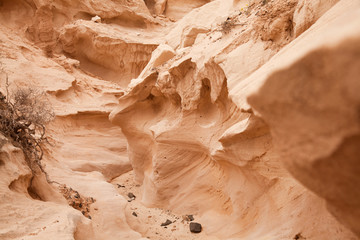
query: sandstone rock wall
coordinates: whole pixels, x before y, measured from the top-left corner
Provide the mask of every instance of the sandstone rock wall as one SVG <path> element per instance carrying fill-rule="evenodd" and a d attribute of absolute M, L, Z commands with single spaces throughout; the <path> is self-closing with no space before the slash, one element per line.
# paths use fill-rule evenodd
<path fill-rule="evenodd" d="M 201 24 L 202 17 L 220 3 L 215 1 L 194 12 L 187 15 L 167 37 L 168 44 L 183 54 L 177 58 L 158 68 L 151 74 L 138 81 L 138 87 L 132 87 L 120 101 L 120 107 L 111 113 L 112 121 L 121 126 L 129 142 L 129 155 L 135 171 L 138 182 L 144 184 L 143 202 L 151 206 L 165 206 L 178 212 L 191 211 L 203 216 L 202 221 L 212 228 L 210 232 L 222 238 L 227 238 L 235 233 L 243 237 L 252 232 L 257 232 L 259 227 L 273 237 L 286 239 L 297 234 L 294 232 L 285 237 L 284 232 L 278 232 L 275 226 L 284 225 L 282 218 L 273 219 L 271 224 L 264 220 L 292 211 L 285 209 L 277 213 L 269 213 L 267 209 L 274 209 L 271 203 L 268 207 L 270 197 L 273 204 L 289 206 L 295 204 L 286 189 L 290 187 L 295 195 L 302 191 L 302 187 L 293 182 L 280 162 L 279 148 L 273 145 L 272 126 L 255 116 L 246 99 L 251 89 L 257 89 L 261 84 L 258 74 L 267 74 L 262 70 L 274 64 L 280 68 L 286 63 L 285 57 L 279 61 L 268 60 L 298 35 L 301 28 L 310 27 L 315 20 L 301 19 L 307 23 L 300 23 L 297 14 L 305 7 L 320 14 L 336 3 L 317 4 L 306 2 L 287 2 L 285 6 L 275 1 L 258 5 L 249 5 L 239 13 L 226 19 L 233 29 L 227 35 L 223 26 L 211 29 L 220 18 L 213 14 L 213 22 L 206 21 L 200 27 L 209 29 L 205 35 L 195 37 L 203 38 L 200 42 L 195 41 L 191 48 L 182 48 L 180 39 L 184 39 L 184 29 L 191 27 L 192 21 Z M 302 212 L 305 219 L 314 214 L 306 205 L 318 201 L 321 206 L 316 214 L 329 218 L 324 205 L 308 192 L 302 192 L 299 196 L 303 197 L 304 205 L 296 207 L 292 210 Z M 358 6 L 355 2 L 348 1 L 339 3 L 322 21 L 333 22 L 345 16 L 351 7 Z M 328 236 L 325 229 L 317 228 L 317 233 L 308 233 L 304 230 L 299 231 L 316 238 L 333 237 L 337 234 L 332 231 Z M 309 30 L 308 34 L 315 37 L 332 29 L 320 29 L 322 18 L 319 23 Z M 301 217 L 293 218 L 288 215 L 289 228 L 295 230 Z M 287 83 L 271 86 L 280 92 L 272 95 L 276 102 Z M 235 222 L 241 226 L 246 225 L 245 229 L 229 231 L 229 225 Z M 313 46 L 309 38 L 301 37 L 294 41 Z M 349 61 L 357 55 L 355 47 L 348 52 L 355 52 L 348 57 Z M 280 54 L 289 57 L 286 52 L 289 47 L 285 47 Z M 355 29 L 357 25 L 349 22 L 349 29 Z M 284 119 L 294 123 L 292 115 Z M 255 223 L 248 220 L 259 215 Z M 290 81 L 286 72 L 284 81 Z M 316 223 L 308 219 L 309 226 Z M 333 98 L 332 93 L 327 93 L 328 98 Z M 299 71 L 293 76 L 302 76 Z M 349 78 L 355 81 L 355 74 Z M 266 66 L 257 70 L 267 61 Z M 331 60 L 323 64 L 331 65 Z M 227 97 L 230 88 L 231 98 Z M 307 101 L 316 102 L 316 98 Z M 271 112 L 277 109 L 267 108 Z M 303 129 L 300 125 L 294 129 Z M 305 60 L 310 65 L 317 65 Z M 354 204 L 349 209 L 357 208 Z M 342 114 L 334 111 L 334 115 Z M 356 225 L 354 218 L 351 222 Z"/>
<path fill-rule="evenodd" d="M 173 235 L 154 232 L 151 239 L 187 238 L 192 239 L 359 239 L 359 171 L 358 167 L 359 123 L 359 74 L 360 6 L 358 0 L 310 1 L 259 0 L 169 1 L 93 1 L 1 0 L 0 5 L 0 42 L 1 92 L 5 91 L 7 75 L 11 91 L 20 86 L 34 86 L 46 92 L 56 114 L 56 119 L 47 126 L 50 144 L 46 148 L 43 163 L 49 177 L 58 184 L 48 184 L 43 176 L 34 176 L 26 166 L 21 152 L 3 138 L 0 163 L 2 178 L 0 213 L 1 238 L 8 239 L 119 239 L 139 239 L 147 237 L 154 229 L 140 216 L 136 221 L 130 211 L 136 210 L 119 191 L 124 177 L 131 169 L 138 202 L 149 208 L 161 208 L 179 215 L 194 214 L 203 227 L 203 235 Z M 83 214 L 67 204 L 73 200 L 62 198 L 59 189 L 65 189 L 64 184 L 81 195 L 96 200 Z M 20 231 L 13 226 L 22 226 Z"/>

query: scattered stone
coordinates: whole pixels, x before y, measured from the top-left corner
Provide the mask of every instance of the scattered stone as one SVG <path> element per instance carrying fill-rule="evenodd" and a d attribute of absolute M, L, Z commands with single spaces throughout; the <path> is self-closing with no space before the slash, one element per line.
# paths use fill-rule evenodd
<path fill-rule="evenodd" d="M 91 21 L 98 23 L 101 23 L 101 18 L 97 15 L 93 17 L 92 16 Z"/>
<path fill-rule="evenodd" d="M 132 212 L 132 215 L 136 217 L 139 216 L 134 212 Z"/>
<path fill-rule="evenodd" d="M 182 215 L 181 218 L 182 216 L 182 221 L 180 222 L 184 223 L 185 221 L 190 222 L 194 220 L 194 219 L 193 215 Z"/>
<path fill-rule="evenodd" d="M 129 198 L 133 200 L 135 200 L 136 197 L 133 193 L 129 192 L 128 195 Z"/>
<path fill-rule="evenodd" d="M 190 231 L 193 233 L 200 233 L 202 231 L 202 227 L 201 224 L 195 222 L 191 222 L 189 226 L 190 227 Z"/>
<path fill-rule="evenodd" d="M 69 205 L 78 210 L 86 217 L 90 218 L 91 220 L 90 213 L 90 205 L 95 202 L 95 199 L 91 197 L 85 197 L 81 195 L 78 191 L 72 190 L 74 189 L 67 187 L 64 183 L 64 185 L 59 186 L 59 189 L 62 194 L 67 201 Z"/>
<path fill-rule="evenodd" d="M 307 239 L 305 238 L 300 234 L 302 233 L 299 233 L 295 235 L 293 239 L 296 240 L 300 240 Z"/>
<path fill-rule="evenodd" d="M 185 215 L 181 217 L 183 218 L 182 219 L 186 221 L 193 221 L 194 219 L 193 215 Z"/>
<path fill-rule="evenodd" d="M 161 224 L 161 226 L 166 226 L 172 223 L 172 220 L 171 222 L 168 218 L 164 223 Z"/>

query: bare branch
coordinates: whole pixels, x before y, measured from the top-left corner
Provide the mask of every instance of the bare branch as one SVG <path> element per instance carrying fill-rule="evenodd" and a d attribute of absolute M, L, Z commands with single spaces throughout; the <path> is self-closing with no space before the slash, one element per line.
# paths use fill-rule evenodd
<path fill-rule="evenodd" d="M 43 142 L 48 142 L 45 136 L 46 131 L 45 124 L 52 120 L 55 117 L 51 107 L 44 94 L 33 88 L 18 88 L 9 98 L 9 86 L 8 77 L 6 76 L 6 97 L 0 92 L 0 131 L 7 137 L 13 140 L 14 144 L 22 149 L 26 157 L 27 162 L 31 170 L 36 174 L 36 168 L 45 173 L 48 181 L 50 181 L 41 164 L 41 160 L 43 156 L 43 150 L 42 146 Z"/>

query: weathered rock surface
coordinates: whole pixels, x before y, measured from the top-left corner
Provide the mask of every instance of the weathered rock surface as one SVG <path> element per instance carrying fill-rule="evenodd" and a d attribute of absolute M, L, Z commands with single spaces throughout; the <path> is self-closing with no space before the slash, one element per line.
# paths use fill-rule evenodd
<path fill-rule="evenodd" d="M 72 57 L 80 61 L 80 68 L 95 75 L 107 80 L 118 83 L 120 86 L 125 87 L 129 84 L 130 80 L 137 77 L 150 60 L 151 54 L 157 46 L 159 40 L 153 39 L 139 38 L 145 41 L 139 41 L 138 34 L 134 33 L 126 35 L 117 29 L 115 29 L 111 32 L 107 29 L 96 23 L 91 21 L 81 21 L 81 20 L 66 26 L 62 31 L 59 38 L 64 52 L 68 54 Z"/>
<path fill-rule="evenodd" d="M 34 176 L 25 161 L 24 155 L 20 149 L 13 146 L 6 138 L 1 135 L 0 163 L 1 181 L 0 189 L 1 193 L 0 222 L 1 226 L 0 239 L 18 239 L 27 236 L 27 239 L 44 239 L 50 236 L 58 236 L 65 239 L 71 239 L 74 233 L 83 220 L 80 212 L 68 207 L 66 202 L 62 195 L 47 183 L 44 176 Z"/>
<path fill-rule="evenodd" d="M 144 185 L 143 202 L 149 206 L 165 206 L 177 212 L 190 211 L 203 215 L 201 221 L 207 226 L 206 231 L 226 239 L 232 231 L 242 236 L 255 232 L 280 239 L 293 238 L 299 231 L 304 235 L 311 235 L 315 238 L 336 238 L 337 233 L 318 227 L 316 232 L 309 233 L 311 222 L 321 215 L 335 228 L 335 220 L 329 215 L 323 202 L 295 182 L 283 167 L 278 150 L 274 146 L 271 128 L 262 118 L 254 114 L 246 99 L 250 92 L 260 87 L 262 82 L 268 75 L 259 78 L 257 74 L 262 74 L 263 69 L 274 64 L 271 58 L 278 59 L 277 53 L 281 48 L 288 49 L 295 41 L 311 46 L 310 41 L 303 38 L 309 33 L 313 39 L 322 34 L 321 26 L 351 11 L 343 5 L 356 5 L 355 1 L 344 1 L 335 6 L 312 27 L 302 36 L 297 39 L 291 22 L 301 5 L 315 10 L 329 8 L 330 4 L 313 6 L 308 2 L 289 2 L 283 6 L 280 1 L 272 1 L 266 4 L 252 5 L 241 11 L 241 15 L 229 14 L 231 3 L 228 8 L 223 4 L 222 12 L 214 12 L 212 18 L 202 18 L 213 8 L 220 9 L 216 0 L 182 19 L 166 39 L 168 44 L 182 54 L 146 76 L 142 76 L 133 83 L 120 101 L 120 106 L 109 115 L 113 122 L 121 126 L 129 143 L 128 151 L 138 182 Z M 194 22 L 200 24 L 203 19 L 208 20 L 200 27 L 209 29 L 208 33 L 199 33 L 200 40 L 195 40 L 190 48 L 182 48 L 181 42 L 186 36 L 183 31 Z M 232 31 L 223 32 L 220 18 L 216 18 L 216 14 L 224 16 L 226 11 L 234 23 Z M 286 224 L 279 218 L 272 218 L 273 214 L 270 210 L 276 205 L 282 205 L 280 212 L 288 214 Z M 286 233 L 276 230 L 279 224 L 295 231 Z M 235 222 L 246 227 L 241 230 L 231 230 L 231 225 Z M 280 68 L 285 65 L 287 60 L 283 59 L 275 65 Z M 316 203 L 316 214 L 313 208 L 306 207 Z M 300 216 L 294 217 L 294 211 L 299 211 Z M 296 203 L 300 197 L 303 205 Z M 253 217 L 260 215 L 254 223 Z M 278 55 L 286 54 L 283 50 Z M 264 220 L 271 218 L 271 223 Z M 243 183 L 236 186 L 235 182 Z M 263 230 L 257 230 L 260 225 Z M 298 229 L 302 224 L 302 230 Z"/>
<path fill-rule="evenodd" d="M 42 162 L 51 180 L 95 201 L 84 208 L 77 203 L 74 209 L 62 195 L 57 184 L 48 184 L 44 175 L 34 175 L 26 165 L 22 153 L 5 138 L 1 137 L 0 238 L 7 239 L 176 239 L 264 239 L 277 240 L 300 239 L 358 239 L 360 235 L 359 150 L 359 113 L 360 5 L 357 0 L 310 1 L 306 0 L 219 0 L 209 1 L 137 0 L 125 1 L 75 0 L 0 0 L 0 87 L 4 94 L 7 75 L 11 92 L 18 87 L 34 86 L 45 92 L 57 116 L 47 127 L 48 142 Z M 181 223 L 178 216 L 191 212 L 203 228 L 199 234 L 190 234 L 187 220 Z M 159 226 L 167 219 L 173 223 L 166 228 Z M 128 202 L 130 192 L 135 196 Z"/>
<path fill-rule="evenodd" d="M 344 224 L 360 236 L 359 220 L 360 222 L 359 201 L 360 193 L 357 187 L 360 183 L 359 152 L 359 101 L 358 92 L 360 88 L 359 82 L 360 46 L 360 20 L 348 22 L 349 17 L 359 14 L 359 8 L 333 20 L 333 25 L 325 30 L 327 34 L 342 36 L 329 41 L 324 35 L 318 44 L 323 47 L 308 49 L 303 56 L 294 59 L 289 67 L 271 74 L 258 93 L 250 98 L 250 103 L 267 123 L 271 130 L 274 144 L 279 150 L 286 166 L 292 174 L 310 189 L 326 200 L 330 211 Z M 288 51 L 293 52 L 299 44 L 294 44 Z M 359 4 L 344 6 L 350 8 L 359 7 Z M 339 28 L 346 22 L 347 28 Z M 281 91 L 277 91 L 281 85 Z"/>

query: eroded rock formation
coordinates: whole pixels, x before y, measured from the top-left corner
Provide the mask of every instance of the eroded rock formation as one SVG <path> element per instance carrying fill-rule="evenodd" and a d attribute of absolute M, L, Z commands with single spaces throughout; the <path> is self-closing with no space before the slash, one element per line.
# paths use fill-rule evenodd
<path fill-rule="evenodd" d="M 20 86 L 35 86 L 45 92 L 57 116 L 47 127 L 49 141 L 42 164 L 52 182 L 48 183 L 44 175 L 32 173 L 25 163 L 21 151 L 2 136 L 0 167 L 1 174 L 0 239 L 204 239 L 347 239 L 356 240 L 360 236 L 359 147 L 360 3 L 356 0 L 312 1 L 305 0 L 177 1 L 168 0 L 96 1 L 79 0 L 69 1 L 1 0 L 0 5 L 0 37 L 1 91 L 5 93 L 8 84 L 10 92 Z M 190 213 L 202 227 L 202 233 L 190 234 L 188 221 L 180 219 Z M 172 222 L 165 228 L 160 225 L 168 219 Z M 128 198 L 130 192 L 137 197 Z"/>

